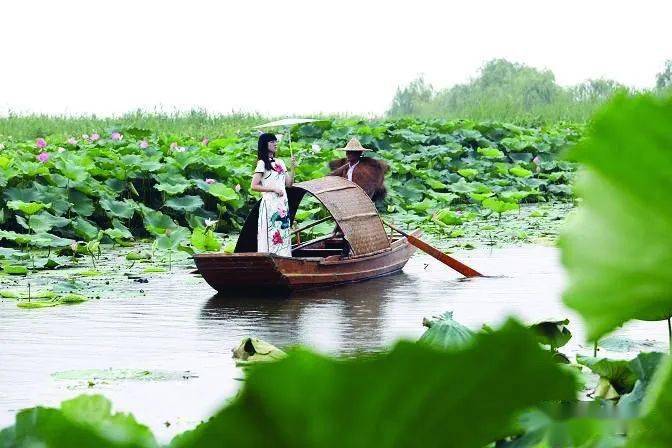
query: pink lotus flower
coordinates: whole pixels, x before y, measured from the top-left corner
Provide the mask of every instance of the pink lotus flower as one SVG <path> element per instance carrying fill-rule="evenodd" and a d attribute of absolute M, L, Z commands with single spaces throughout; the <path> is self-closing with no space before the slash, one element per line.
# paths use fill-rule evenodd
<path fill-rule="evenodd" d="M 111 139 L 114 141 L 120 141 L 123 139 L 123 135 L 121 133 L 117 132 L 113 132 L 111 135 Z"/>
<path fill-rule="evenodd" d="M 541 162 L 541 160 L 539 156 L 535 156 L 532 161 L 535 164 L 539 165 Z"/>
<path fill-rule="evenodd" d="M 240 192 L 241 188 L 241 185 L 240 184 L 236 184 L 236 187 L 235 185 L 234 189 L 236 192 Z"/>
<path fill-rule="evenodd" d="M 100 135 L 97 133 L 92 133 L 90 137 L 91 142 L 94 142 L 100 139 Z"/>
<path fill-rule="evenodd" d="M 68 137 L 67 143 L 70 145 L 77 145 L 78 142 L 77 141 L 74 137 L 70 137 L 69 139 Z"/>
<path fill-rule="evenodd" d="M 146 149 L 149 145 L 147 141 L 145 140 L 143 140 L 139 142 L 139 147 L 142 149 Z"/>
<path fill-rule="evenodd" d="M 47 146 L 47 143 L 45 139 L 43 138 L 37 138 L 35 142 L 37 148 L 41 149 Z"/>
<path fill-rule="evenodd" d="M 206 178 L 205 181 L 206 184 L 210 185 L 216 183 L 216 180 L 211 178 Z"/>
<path fill-rule="evenodd" d="M 45 152 L 43 152 L 36 156 L 36 157 L 39 162 L 43 163 L 47 162 L 50 156 L 49 153 Z"/>
<path fill-rule="evenodd" d="M 273 234 L 272 241 L 273 245 L 278 245 L 283 243 L 284 241 L 278 229 L 277 231 Z"/>
<path fill-rule="evenodd" d="M 209 140 L 206 136 L 206 138 L 203 138 L 202 143 L 203 145 L 207 146 L 209 142 Z"/>

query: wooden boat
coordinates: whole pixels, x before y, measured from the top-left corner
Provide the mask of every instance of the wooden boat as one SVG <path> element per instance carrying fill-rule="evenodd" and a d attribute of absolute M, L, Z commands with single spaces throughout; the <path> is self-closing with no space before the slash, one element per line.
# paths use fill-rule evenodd
<path fill-rule="evenodd" d="M 292 257 L 257 252 L 257 226 L 259 202 L 246 219 L 233 254 L 219 253 L 197 254 L 194 258 L 199 272 L 210 286 L 217 290 L 221 295 L 257 294 L 268 295 L 286 295 L 295 291 L 361 281 L 398 272 L 402 269 L 415 250 L 404 236 L 388 235 L 372 201 L 359 186 L 341 177 L 328 176 L 320 179 L 298 183 L 287 189 L 290 217 L 293 222 L 297 210 L 306 193 L 311 194 L 323 204 L 341 230 L 338 236 L 334 234 L 301 243 L 293 244 Z M 421 232 L 417 231 L 412 234 L 418 237 Z"/>

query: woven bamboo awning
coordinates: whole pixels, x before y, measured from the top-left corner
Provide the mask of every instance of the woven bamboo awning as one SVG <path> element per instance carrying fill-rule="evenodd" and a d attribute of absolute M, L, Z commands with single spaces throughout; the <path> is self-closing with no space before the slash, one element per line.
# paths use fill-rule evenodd
<path fill-rule="evenodd" d="M 293 222 L 297 208 L 303 197 L 307 192 L 316 197 L 327 209 L 342 230 L 345 239 L 350 246 L 353 256 L 365 255 L 389 249 L 390 244 L 381 220 L 373 203 L 367 194 L 357 185 L 341 177 L 327 176 L 322 178 L 295 184 L 287 190 L 289 202 L 290 216 Z M 239 237 L 235 252 L 256 252 L 256 237 L 258 213 L 258 203 L 248 217 Z"/>
<path fill-rule="evenodd" d="M 367 194 L 357 185 L 341 177 L 331 176 L 295 184 L 294 187 L 310 193 L 316 197 L 328 210 L 341 229 L 352 250 L 353 255 L 363 255 L 391 248 L 381 220 L 373 203 Z"/>

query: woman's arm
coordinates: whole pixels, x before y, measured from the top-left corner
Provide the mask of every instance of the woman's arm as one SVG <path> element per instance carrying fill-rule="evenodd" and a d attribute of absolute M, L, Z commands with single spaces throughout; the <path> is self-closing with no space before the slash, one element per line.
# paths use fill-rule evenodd
<path fill-rule="evenodd" d="M 280 196 L 284 196 L 284 191 L 281 189 L 277 189 L 269 187 L 264 187 L 261 183 L 263 173 L 255 172 L 252 178 L 251 184 L 250 188 L 254 191 L 263 192 L 274 192 Z"/>
<path fill-rule="evenodd" d="M 294 181 L 296 165 L 296 160 L 294 156 L 292 156 L 290 164 L 290 170 L 287 170 L 285 177 L 285 186 L 288 187 L 292 185 L 293 185 Z"/>

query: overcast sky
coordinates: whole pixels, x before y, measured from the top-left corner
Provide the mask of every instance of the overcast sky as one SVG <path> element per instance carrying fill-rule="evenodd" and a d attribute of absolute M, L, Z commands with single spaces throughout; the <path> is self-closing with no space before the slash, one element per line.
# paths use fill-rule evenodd
<path fill-rule="evenodd" d="M 397 88 L 421 74 L 439 89 L 469 80 L 486 60 L 500 57 L 553 71 L 559 83 L 567 86 L 589 78 L 607 77 L 634 87 L 650 87 L 672 53 L 670 26 L 672 1 L 535 0 L 531 1 L 473 0 L 456 2 L 415 0 L 407 2 L 354 0 L 328 1 L 125 1 L 72 1 L 0 0 L 0 115 L 12 110 L 20 112 L 116 114 L 135 109 L 187 110 L 198 106 L 217 113 L 240 111 L 280 115 L 341 112 L 382 114 L 388 107 Z"/>

